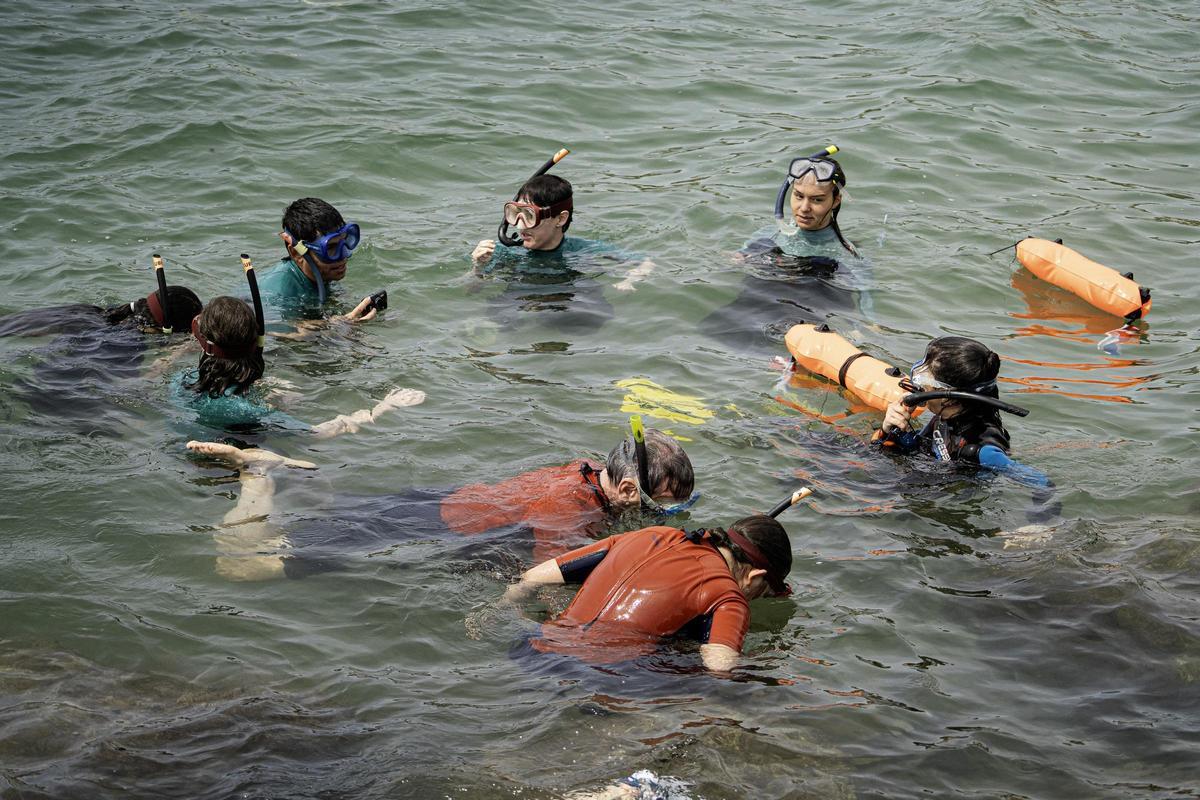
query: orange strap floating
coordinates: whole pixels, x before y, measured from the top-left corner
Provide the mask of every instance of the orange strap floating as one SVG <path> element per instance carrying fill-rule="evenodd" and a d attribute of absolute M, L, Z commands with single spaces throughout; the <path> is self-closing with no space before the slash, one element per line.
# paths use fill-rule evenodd
<path fill-rule="evenodd" d="M 1093 261 L 1058 242 L 1028 237 L 1016 245 L 1016 255 L 1022 265 L 1039 278 L 1075 294 L 1097 308 L 1130 320 L 1137 319 L 1149 312 L 1151 305 L 1150 290 L 1139 286 L 1132 278 L 1132 272 L 1122 275 L 1113 269 Z"/>
<path fill-rule="evenodd" d="M 824 325 L 800 324 L 792 327 L 785 336 L 787 348 L 798 364 L 811 372 L 824 376 L 850 391 L 868 405 L 884 412 L 890 403 L 900 399 L 909 393 L 900 387 L 901 372 L 885 363 L 867 355 Z"/>

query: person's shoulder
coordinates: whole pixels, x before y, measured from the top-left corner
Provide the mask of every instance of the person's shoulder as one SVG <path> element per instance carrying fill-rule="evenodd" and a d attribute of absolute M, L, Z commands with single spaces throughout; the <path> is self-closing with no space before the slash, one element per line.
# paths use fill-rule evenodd
<path fill-rule="evenodd" d="M 289 258 L 285 258 L 266 269 L 258 280 L 260 291 L 265 294 L 289 297 L 301 296 L 311 293 L 315 295 L 315 288 L 304 274 L 296 263 Z"/>
<path fill-rule="evenodd" d="M 572 254 L 579 253 L 593 255 L 625 255 L 625 251 L 617 246 L 605 241 L 575 236 L 565 236 L 559 252 Z"/>

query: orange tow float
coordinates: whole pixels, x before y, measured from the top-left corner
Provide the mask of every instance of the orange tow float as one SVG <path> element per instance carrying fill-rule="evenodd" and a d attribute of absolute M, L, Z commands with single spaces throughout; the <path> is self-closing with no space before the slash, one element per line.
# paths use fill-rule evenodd
<path fill-rule="evenodd" d="M 834 381 L 851 392 L 872 408 L 885 412 L 890 403 L 910 393 L 900 387 L 901 371 L 867 355 L 825 325 L 799 324 L 792 327 L 785 336 L 786 345 L 796 362 L 807 370 Z"/>
<path fill-rule="evenodd" d="M 1143 317 L 1151 308 L 1150 290 L 1140 286 L 1132 278 L 1132 273 L 1121 274 L 1113 269 L 1093 261 L 1057 241 L 1034 238 L 1027 238 L 1016 244 L 1016 255 L 1021 264 L 1037 277 L 1077 295 L 1095 307 L 1131 321 Z"/>

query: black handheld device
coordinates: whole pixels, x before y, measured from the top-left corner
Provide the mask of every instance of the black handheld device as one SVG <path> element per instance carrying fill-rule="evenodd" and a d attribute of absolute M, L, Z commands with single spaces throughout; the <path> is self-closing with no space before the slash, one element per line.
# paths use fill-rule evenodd
<path fill-rule="evenodd" d="M 388 302 L 386 289 L 370 295 L 370 303 L 367 310 L 374 309 L 377 311 L 382 311 L 386 309 Z"/>

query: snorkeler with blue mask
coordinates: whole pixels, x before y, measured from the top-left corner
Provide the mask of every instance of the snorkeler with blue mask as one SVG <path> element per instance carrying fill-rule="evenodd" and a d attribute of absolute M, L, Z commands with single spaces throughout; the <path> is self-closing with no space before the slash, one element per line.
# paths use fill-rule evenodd
<path fill-rule="evenodd" d="M 290 317 L 323 305 L 329 299 L 331 283 L 345 277 L 349 258 L 362 241 L 360 226 L 354 222 L 347 222 L 333 205 L 317 198 L 303 198 L 290 204 L 283 214 L 279 236 L 286 249 L 287 257 L 265 271 L 260 281 L 262 295 L 267 304 L 278 308 Z M 351 312 L 330 318 L 352 322 L 362 322 L 372 318 L 386 307 L 386 292 L 379 292 L 364 298 Z M 324 321 L 302 320 L 301 333 L 271 333 L 281 338 L 304 338 L 312 327 L 321 325 Z"/>
<path fill-rule="evenodd" d="M 287 300 L 315 300 L 319 306 L 328 298 L 327 284 L 345 277 L 349 257 L 362 240 L 358 224 L 345 221 L 339 211 L 328 203 L 317 198 L 302 198 L 290 204 L 283 214 L 281 237 L 289 257 L 264 273 L 261 288 L 266 296 Z"/>

